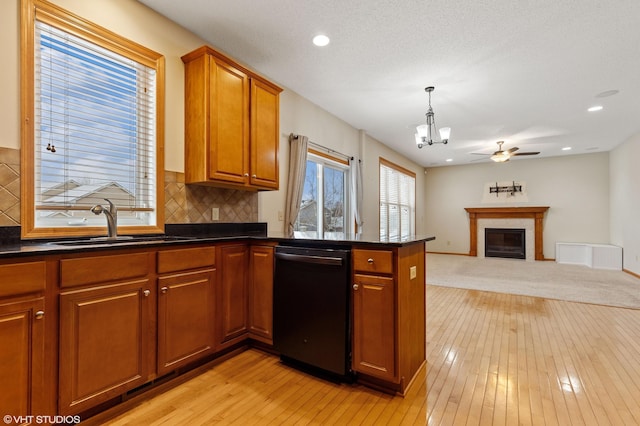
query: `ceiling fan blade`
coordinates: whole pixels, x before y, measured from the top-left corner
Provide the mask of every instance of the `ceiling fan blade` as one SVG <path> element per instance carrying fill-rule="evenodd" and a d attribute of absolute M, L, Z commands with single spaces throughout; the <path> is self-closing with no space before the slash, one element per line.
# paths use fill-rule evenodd
<path fill-rule="evenodd" d="M 478 153 L 469 153 L 472 155 L 478 155 L 489 156 L 494 154 Z"/>
<path fill-rule="evenodd" d="M 520 152 L 522 153 L 517 153 L 511 155 L 517 156 L 528 155 L 537 155 L 541 152 Z"/>
<path fill-rule="evenodd" d="M 508 150 L 506 151 L 511 154 L 512 153 L 513 153 L 519 149 L 518 147 L 513 147 Z"/>

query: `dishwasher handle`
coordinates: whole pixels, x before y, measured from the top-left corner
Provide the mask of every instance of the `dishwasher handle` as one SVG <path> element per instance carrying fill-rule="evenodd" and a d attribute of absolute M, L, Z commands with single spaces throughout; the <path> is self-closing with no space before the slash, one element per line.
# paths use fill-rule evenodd
<path fill-rule="evenodd" d="M 306 255 L 293 254 L 285 253 L 278 253 L 276 252 L 275 256 L 277 260 L 278 259 L 287 261 L 304 263 L 313 264 L 332 265 L 337 266 L 342 266 L 344 259 L 339 257 L 320 256 Z"/>

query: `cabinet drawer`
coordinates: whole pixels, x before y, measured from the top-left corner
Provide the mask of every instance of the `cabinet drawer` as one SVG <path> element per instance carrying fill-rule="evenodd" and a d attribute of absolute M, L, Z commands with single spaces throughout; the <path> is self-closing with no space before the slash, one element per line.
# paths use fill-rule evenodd
<path fill-rule="evenodd" d="M 30 262 L 0 265 L 0 297 L 10 296 L 35 292 L 44 291 L 46 279 L 46 270 L 44 260 L 37 262 Z"/>
<path fill-rule="evenodd" d="M 195 248 L 169 250 L 158 252 L 158 273 L 165 273 L 211 266 L 215 266 L 215 247 L 201 247 Z"/>
<path fill-rule="evenodd" d="M 352 251 L 354 270 L 360 272 L 366 272 L 392 274 L 393 272 L 393 252 L 384 250 L 372 250 L 354 249 Z"/>
<path fill-rule="evenodd" d="M 69 259 L 62 259 L 60 262 L 60 286 L 64 288 L 117 280 L 128 279 L 147 276 L 149 269 L 149 259 L 150 253 L 130 253 L 128 254 L 99 256 Z"/>

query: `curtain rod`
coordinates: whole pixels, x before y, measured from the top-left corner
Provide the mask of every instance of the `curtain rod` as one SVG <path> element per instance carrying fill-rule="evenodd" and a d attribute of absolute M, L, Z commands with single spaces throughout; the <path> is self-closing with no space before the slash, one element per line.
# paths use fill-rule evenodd
<path fill-rule="evenodd" d="M 320 149 L 327 151 L 327 153 L 341 156 L 348 160 L 352 160 L 355 158 L 354 157 L 341 153 L 332 149 L 316 143 L 310 140 L 309 139 L 308 144 L 315 148 Z M 292 133 L 292 138 L 297 139 L 299 135 L 295 134 Z"/>

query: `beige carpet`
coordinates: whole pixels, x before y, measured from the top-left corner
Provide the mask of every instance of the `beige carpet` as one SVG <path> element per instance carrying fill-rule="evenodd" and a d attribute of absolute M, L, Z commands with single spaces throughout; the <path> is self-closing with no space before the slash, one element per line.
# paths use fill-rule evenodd
<path fill-rule="evenodd" d="M 523 295 L 570 301 L 640 309 L 640 279 L 624 272 L 594 269 L 585 266 L 558 264 L 552 261 L 541 261 L 529 262 L 521 260 L 486 258 L 428 253 L 426 257 L 427 265 L 427 283 L 434 285 Z"/>

